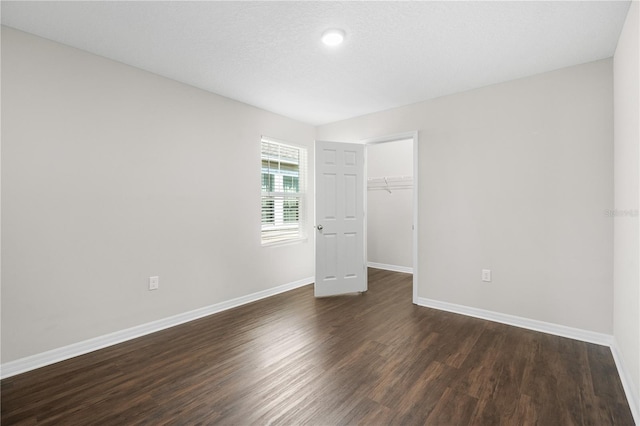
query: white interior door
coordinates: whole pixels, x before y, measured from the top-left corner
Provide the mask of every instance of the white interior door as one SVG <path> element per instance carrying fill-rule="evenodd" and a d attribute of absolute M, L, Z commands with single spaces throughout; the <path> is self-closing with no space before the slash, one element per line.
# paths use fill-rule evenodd
<path fill-rule="evenodd" d="M 367 275 L 365 245 L 365 223 L 364 219 L 365 191 L 364 145 L 321 141 L 316 141 L 315 150 L 315 177 L 316 193 L 315 197 L 316 221 L 316 261 L 315 296 L 319 297 L 367 291 Z"/>

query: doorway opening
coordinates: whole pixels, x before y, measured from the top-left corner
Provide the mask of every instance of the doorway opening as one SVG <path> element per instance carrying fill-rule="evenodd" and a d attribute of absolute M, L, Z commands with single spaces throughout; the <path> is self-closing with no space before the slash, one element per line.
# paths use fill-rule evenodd
<path fill-rule="evenodd" d="M 365 170 L 367 181 L 365 207 L 366 211 L 365 220 L 365 243 L 367 264 L 369 267 L 413 274 L 413 303 L 417 304 L 418 261 L 417 248 L 418 188 L 417 182 L 418 170 L 418 132 L 406 133 L 375 138 L 365 140 L 366 165 Z"/>

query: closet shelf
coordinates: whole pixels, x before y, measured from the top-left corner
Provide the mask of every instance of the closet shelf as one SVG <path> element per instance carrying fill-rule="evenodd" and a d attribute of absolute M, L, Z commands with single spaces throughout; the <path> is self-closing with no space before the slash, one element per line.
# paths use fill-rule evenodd
<path fill-rule="evenodd" d="M 385 176 L 381 177 L 372 177 L 367 179 L 367 190 L 385 190 L 391 193 L 393 189 L 394 190 L 405 189 L 409 189 L 413 188 L 413 176 Z"/>

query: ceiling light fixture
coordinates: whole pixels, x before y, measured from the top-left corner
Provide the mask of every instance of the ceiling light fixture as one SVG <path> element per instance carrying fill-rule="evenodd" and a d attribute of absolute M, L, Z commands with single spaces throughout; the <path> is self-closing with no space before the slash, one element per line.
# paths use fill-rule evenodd
<path fill-rule="evenodd" d="M 342 30 L 336 29 L 331 29 L 326 31 L 322 35 L 322 41 L 325 45 L 332 46 L 340 45 L 343 41 L 346 33 Z"/>

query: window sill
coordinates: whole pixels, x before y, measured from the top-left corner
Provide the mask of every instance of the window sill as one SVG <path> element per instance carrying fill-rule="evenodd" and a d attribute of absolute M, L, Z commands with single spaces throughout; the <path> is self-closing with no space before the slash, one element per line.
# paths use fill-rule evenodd
<path fill-rule="evenodd" d="M 308 237 L 291 239 L 280 241 L 266 242 L 261 244 L 262 247 L 270 247 L 283 246 L 294 245 L 308 242 Z"/>

